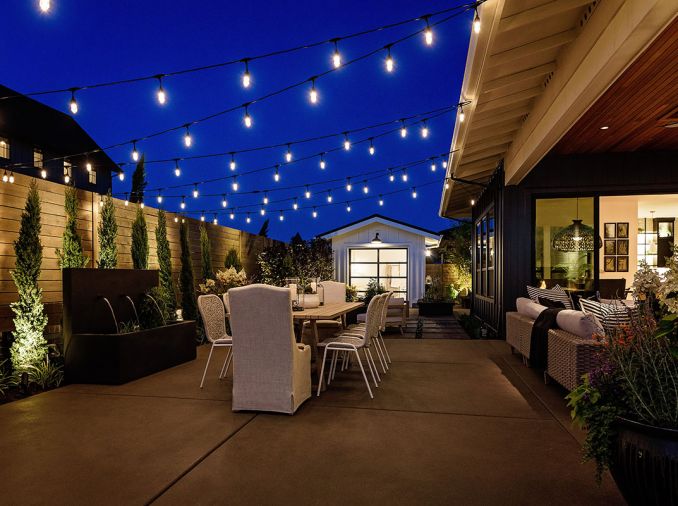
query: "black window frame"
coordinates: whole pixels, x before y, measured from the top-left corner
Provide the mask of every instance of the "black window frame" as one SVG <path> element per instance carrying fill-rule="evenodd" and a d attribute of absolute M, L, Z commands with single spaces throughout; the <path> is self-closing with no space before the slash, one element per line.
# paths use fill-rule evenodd
<path fill-rule="evenodd" d="M 406 276 L 390 276 L 389 279 L 404 279 L 406 283 L 405 291 L 394 291 L 395 296 L 401 295 L 408 301 L 409 281 L 409 247 L 385 247 L 381 248 L 375 247 L 349 247 L 347 252 L 348 258 L 348 284 L 353 286 L 353 279 L 376 279 L 379 285 L 381 285 L 380 264 L 397 264 L 406 266 Z M 377 251 L 377 262 L 354 262 L 357 264 L 377 265 L 377 276 L 352 276 L 352 251 Z M 405 262 L 395 262 L 389 261 L 385 262 L 381 262 L 380 257 L 380 250 L 405 250 Z M 364 291 L 357 291 L 358 294 L 364 293 Z"/>

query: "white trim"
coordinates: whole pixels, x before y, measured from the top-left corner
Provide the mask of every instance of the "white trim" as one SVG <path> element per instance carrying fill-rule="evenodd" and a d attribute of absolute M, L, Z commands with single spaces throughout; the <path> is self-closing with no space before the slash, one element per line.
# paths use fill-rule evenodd
<path fill-rule="evenodd" d="M 442 237 L 441 235 L 429 233 L 416 228 L 386 219 L 378 217 L 373 217 L 371 218 L 320 236 L 322 239 L 330 239 L 334 237 L 346 234 L 360 229 L 373 224 L 379 224 L 399 229 L 417 235 L 422 236 L 429 240 L 426 246 L 436 247 L 438 246 Z"/>

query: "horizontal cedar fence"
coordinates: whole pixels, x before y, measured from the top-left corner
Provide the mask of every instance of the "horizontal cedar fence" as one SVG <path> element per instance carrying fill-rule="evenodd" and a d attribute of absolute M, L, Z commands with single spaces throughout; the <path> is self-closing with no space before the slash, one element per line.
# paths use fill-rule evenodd
<path fill-rule="evenodd" d="M 58 266 L 56 248 L 60 248 L 66 220 L 64 206 L 64 185 L 37 179 L 41 205 L 41 240 L 43 247 L 42 269 L 39 284 L 43 291 L 43 297 L 50 320 L 50 328 L 60 324 L 62 295 L 61 286 L 61 271 Z M 8 305 L 17 300 L 16 289 L 10 273 L 15 266 L 14 243 L 18 236 L 21 218 L 31 177 L 15 173 L 15 184 L 0 183 L 0 331 L 12 330 L 12 313 Z M 255 271 L 257 254 L 275 241 L 239 230 L 206 222 L 205 225 L 210 238 L 213 270 L 223 269 L 227 251 L 234 247 L 239 253 L 241 261 L 248 274 Z M 78 214 L 77 227 L 85 253 L 89 258 L 89 267 L 97 267 L 98 254 L 99 194 L 78 189 Z M 118 268 L 132 268 L 131 249 L 131 227 L 136 214 L 136 204 L 125 205 L 124 200 L 114 199 L 118 229 Z M 167 212 L 167 232 L 172 258 L 173 275 L 177 284 L 181 266 L 180 261 L 179 223 L 174 221 L 176 213 Z M 199 220 L 185 218 L 189 224 L 190 248 L 196 285 L 200 281 L 202 269 L 200 247 Z M 144 212 L 148 228 L 149 244 L 149 269 L 158 269 L 155 234 L 158 214 L 157 209 L 145 205 Z"/>

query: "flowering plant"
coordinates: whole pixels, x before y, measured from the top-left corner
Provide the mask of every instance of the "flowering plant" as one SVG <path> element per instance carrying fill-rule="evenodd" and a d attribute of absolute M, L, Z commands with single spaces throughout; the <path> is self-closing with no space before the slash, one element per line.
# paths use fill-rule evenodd
<path fill-rule="evenodd" d="M 678 253 L 678 246 L 674 246 L 673 255 L 667 259 L 666 266 L 668 269 L 665 274 L 664 279 L 657 291 L 658 298 L 662 305 L 667 309 L 669 313 L 678 314 Z"/>
<path fill-rule="evenodd" d="M 206 279 L 205 282 L 199 285 L 199 292 L 202 294 L 212 294 L 221 295 L 225 293 L 231 288 L 248 285 L 248 280 L 247 275 L 244 270 L 237 271 L 234 267 L 227 268 L 229 269 L 217 271 L 215 278 L 217 279 Z"/>
<path fill-rule="evenodd" d="M 661 280 L 657 272 L 650 267 L 645 260 L 639 261 L 638 269 L 634 275 L 633 285 L 632 287 L 635 298 L 639 300 L 643 300 L 651 297 L 659 291 L 661 284 Z"/>

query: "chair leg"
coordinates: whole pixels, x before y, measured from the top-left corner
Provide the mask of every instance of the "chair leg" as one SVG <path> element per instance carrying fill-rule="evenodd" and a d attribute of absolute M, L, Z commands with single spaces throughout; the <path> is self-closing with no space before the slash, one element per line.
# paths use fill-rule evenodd
<path fill-rule="evenodd" d="M 229 361 L 231 353 L 231 347 L 227 348 L 227 354 L 226 356 L 219 375 L 219 379 L 221 379 L 225 377 L 225 370 Z"/>
<path fill-rule="evenodd" d="M 383 334 L 379 333 L 378 335 L 378 339 L 379 339 L 383 348 L 387 361 L 387 363 L 392 363 L 391 359 L 386 346 L 384 338 L 383 339 Z"/>
<path fill-rule="evenodd" d="M 323 354 L 323 359 L 321 364 L 321 368 L 318 380 L 317 398 L 318 396 L 319 398 L 322 385 L 322 380 L 324 372 L 326 358 L 327 356 L 327 352 L 328 348 L 326 345 Z"/>
<path fill-rule="evenodd" d="M 206 374 L 211 358 L 214 347 L 212 343 L 205 368 L 203 374 L 200 385 L 201 390 L 203 387 Z"/>
<path fill-rule="evenodd" d="M 330 364 L 330 368 L 328 374 L 328 379 L 327 381 L 328 385 L 330 384 L 333 379 L 334 381 L 336 369 L 336 364 L 338 356 L 338 351 L 334 349 L 332 356 Z"/>
<path fill-rule="evenodd" d="M 376 371 L 376 366 L 371 358 L 371 354 L 367 348 L 363 348 L 366 360 L 372 376 L 375 387 L 378 388 L 378 383 L 380 380 L 380 377 L 378 381 L 378 371 Z"/>
<path fill-rule="evenodd" d="M 373 394 L 368 380 L 361 360 L 357 348 L 355 351 L 357 359 L 359 365 L 365 382 L 370 396 L 373 400 Z"/>
<path fill-rule="evenodd" d="M 232 352 L 229 355 L 228 360 L 225 371 L 224 372 L 224 377 L 226 376 L 230 367 L 230 366 L 233 362 L 233 353 L 232 348 L 230 348 L 228 349 Z"/>
<path fill-rule="evenodd" d="M 380 347 L 379 341 L 375 338 L 373 342 L 374 342 L 375 346 L 375 351 L 380 362 L 382 369 L 382 370 L 385 375 L 388 368 L 389 367 L 385 364 L 383 352 Z"/>
<path fill-rule="evenodd" d="M 350 364 L 350 354 L 346 352 L 344 352 L 343 355 L 343 361 L 341 371 L 346 371 Z"/>

